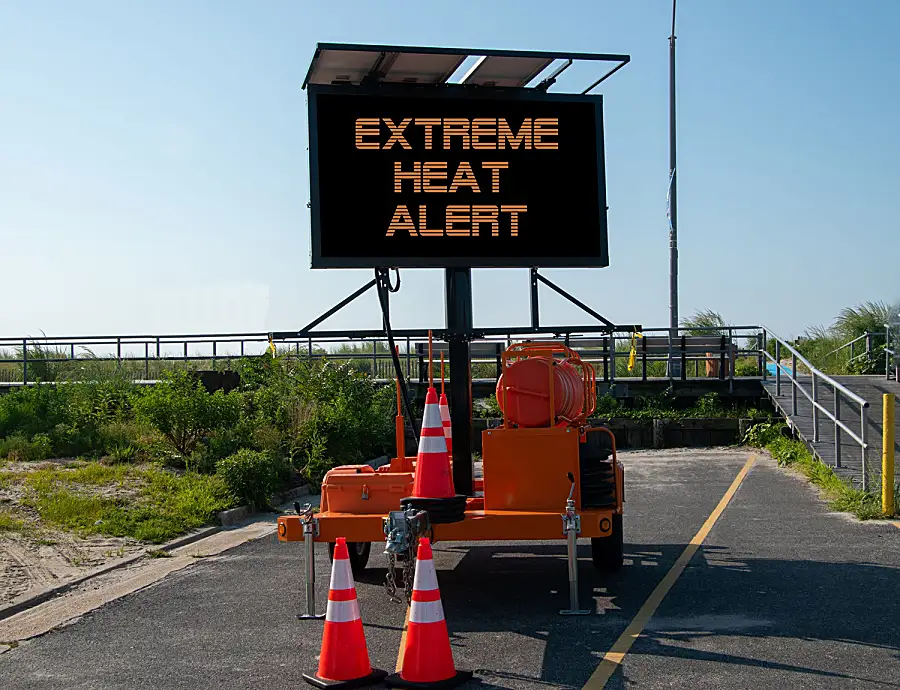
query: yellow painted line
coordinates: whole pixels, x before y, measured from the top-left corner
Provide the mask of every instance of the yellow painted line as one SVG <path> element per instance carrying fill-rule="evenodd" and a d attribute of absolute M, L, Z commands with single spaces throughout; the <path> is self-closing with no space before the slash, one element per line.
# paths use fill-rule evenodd
<path fill-rule="evenodd" d="M 402 631 L 395 671 L 400 672 L 402 668 L 402 662 L 405 651 L 409 621 L 410 607 L 408 607 Z"/>
<path fill-rule="evenodd" d="M 893 522 L 892 524 L 899 529 L 900 529 L 900 521 L 896 521 L 898 522 Z"/>
<path fill-rule="evenodd" d="M 733 497 L 755 461 L 756 456 L 752 455 L 748 459 L 721 500 L 664 578 L 656 587 L 626 629 L 613 645 L 582 690 L 599 690 L 604 687 L 609 679 L 621 664 L 624 658 L 668 592 L 674 584 L 709 533 Z"/>

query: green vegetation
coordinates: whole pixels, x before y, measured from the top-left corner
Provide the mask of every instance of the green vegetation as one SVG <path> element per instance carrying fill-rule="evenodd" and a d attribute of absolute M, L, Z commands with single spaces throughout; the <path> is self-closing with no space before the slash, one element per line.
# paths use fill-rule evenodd
<path fill-rule="evenodd" d="M 803 442 L 791 438 L 785 434 L 787 426 L 780 422 L 764 422 L 753 426 L 748 431 L 743 441 L 749 445 L 768 450 L 780 466 L 791 467 L 803 473 L 811 482 L 819 487 L 833 510 L 852 513 L 861 520 L 885 517 L 882 512 L 880 485 L 873 488 L 871 492 L 866 492 L 851 485 L 850 481 L 835 474 L 833 470 L 814 457 Z M 895 505 L 900 505 L 900 485 L 894 488 L 896 493 Z"/>
<path fill-rule="evenodd" d="M 25 525 L 24 521 L 16 517 L 14 513 L 5 508 L 0 508 L 0 533 L 14 531 L 20 531 L 24 529 Z"/>
<path fill-rule="evenodd" d="M 900 304 L 892 304 L 882 301 L 874 301 L 842 309 L 830 327 L 818 326 L 810 328 L 795 341 L 795 347 L 815 367 L 828 374 L 885 374 L 885 324 L 897 324 Z M 853 340 L 868 334 L 872 334 L 869 339 L 870 351 L 866 352 L 865 338 L 855 344 L 852 358 L 850 347 L 842 347 Z M 769 352 L 774 354 L 774 343 L 769 342 Z M 895 332 L 892 342 L 896 344 L 900 339 Z"/>
<path fill-rule="evenodd" d="M 220 477 L 191 473 L 177 474 L 152 465 L 141 467 L 118 466 L 108 467 L 94 462 L 75 468 L 47 468 L 24 473 L 22 504 L 37 512 L 44 523 L 74 531 L 82 535 L 99 534 L 122 537 L 126 536 L 155 543 L 168 540 L 187 530 L 209 523 L 218 512 L 233 505 L 234 498 Z M 115 487 L 120 488 L 119 492 L 110 491 Z"/>
<path fill-rule="evenodd" d="M 673 398 L 664 394 L 658 397 L 639 398 L 630 406 L 607 394 L 598 398 L 597 407 L 594 417 L 601 418 L 618 417 L 636 419 L 678 419 L 701 418 L 762 418 L 771 416 L 754 407 L 744 405 L 723 403 L 716 392 L 710 392 L 699 398 L 694 404 L 687 407 L 677 407 Z"/>
<path fill-rule="evenodd" d="M 245 503 L 257 506 L 265 506 L 275 490 L 279 482 L 279 471 L 269 454 L 244 448 L 230 456 L 218 461 L 216 470 L 232 493 Z"/>
<path fill-rule="evenodd" d="M 209 395 L 188 372 L 178 372 L 149 388 L 141 396 L 136 396 L 135 405 L 136 418 L 155 428 L 181 457 L 186 457 L 194 450 L 201 439 L 214 431 L 232 428 L 239 422 L 241 407 L 241 397 L 233 393 L 225 394 L 221 390 Z"/>
<path fill-rule="evenodd" d="M 598 397 L 596 408 L 593 418 L 602 419 L 619 418 L 642 419 L 737 418 L 766 418 L 772 415 L 754 407 L 740 404 L 724 403 L 714 391 L 702 396 L 691 406 L 677 406 L 675 398 L 665 393 L 657 397 L 636 398 L 631 404 L 607 394 Z M 484 399 L 473 401 L 475 416 L 487 418 L 501 418 L 501 412 L 495 394 Z"/>
<path fill-rule="evenodd" d="M 170 373 L 154 388 L 135 385 L 118 372 L 77 383 L 35 385 L 0 396 L 0 460 L 21 464 L 0 474 L 0 490 L 38 515 L 43 522 L 80 533 L 130 537 L 158 543 L 213 520 L 217 512 L 245 501 L 266 507 L 275 491 L 304 479 L 316 488 L 327 470 L 338 464 L 360 463 L 390 451 L 393 443 L 394 393 L 389 387 L 378 387 L 370 376 L 360 373 L 351 366 L 282 356 L 245 359 L 238 363 L 242 384 L 238 391 L 208 393 L 195 375 L 186 371 Z M 35 464 L 50 458 L 79 458 L 62 462 Z M 19 523 L 4 518 L 5 530 Z"/>

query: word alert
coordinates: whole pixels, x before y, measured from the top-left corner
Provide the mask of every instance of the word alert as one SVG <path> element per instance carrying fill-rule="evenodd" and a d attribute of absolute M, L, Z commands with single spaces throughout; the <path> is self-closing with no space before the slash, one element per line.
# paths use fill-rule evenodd
<path fill-rule="evenodd" d="M 519 214 L 527 212 L 527 205 L 446 205 L 443 227 L 429 228 L 427 205 L 423 204 L 418 206 L 418 223 L 406 205 L 399 205 L 395 211 L 386 234 L 389 238 L 397 233 L 407 233 L 413 237 L 419 236 L 432 237 L 444 236 L 455 237 L 478 237 L 483 226 L 488 226 L 490 236 L 499 237 L 501 220 L 512 237 L 517 237 L 519 228 Z"/>

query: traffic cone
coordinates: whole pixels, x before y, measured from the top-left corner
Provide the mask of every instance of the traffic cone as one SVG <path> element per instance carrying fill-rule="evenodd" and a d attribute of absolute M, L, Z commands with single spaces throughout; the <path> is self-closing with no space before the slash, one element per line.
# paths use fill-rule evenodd
<path fill-rule="evenodd" d="M 337 537 L 335 546 L 329 593 L 318 669 L 315 675 L 303 674 L 303 678 L 314 687 L 335 689 L 356 688 L 380 682 L 388 673 L 374 668 L 370 664 L 345 537 Z"/>
<path fill-rule="evenodd" d="M 440 413 L 448 452 L 452 458 L 452 436 L 451 421 L 447 397 L 443 391 L 440 395 L 439 403 Z"/>
<path fill-rule="evenodd" d="M 414 483 L 412 497 L 417 498 L 440 499 L 455 497 L 455 493 L 451 477 L 449 458 L 436 391 L 433 386 L 427 390 L 423 420 L 419 442 Z"/>
<path fill-rule="evenodd" d="M 458 671 L 454 665 L 447 626 L 443 611 L 429 538 L 421 537 L 419 541 L 407 635 L 399 672 L 389 675 L 384 681 L 389 687 L 410 688 L 452 688 L 469 680 L 474 675 L 469 671 Z"/>

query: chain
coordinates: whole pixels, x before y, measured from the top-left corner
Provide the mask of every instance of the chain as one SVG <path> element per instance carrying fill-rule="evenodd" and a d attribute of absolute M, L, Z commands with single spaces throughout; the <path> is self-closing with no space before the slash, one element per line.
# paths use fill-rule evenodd
<path fill-rule="evenodd" d="M 410 544 L 407 550 L 404 566 L 404 583 L 406 600 L 408 605 L 411 605 L 412 592 L 414 577 L 414 566 L 417 547 L 417 540 L 411 538 Z"/>
<path fill-rule="evenodd" d="M 391 552 L 388 556 L 388 564 L 385 585 L 389 598 L 396 603 L 400 603 L 401 600 L 396 596 L 397 588 L 395 573 L 396 565 L 396 556 Z"/>
<path fill-rule="evenodd" d="M 405 532 L 391 532 L 388 540 L 393 544 L 397 543 L 394 537 L 395 533 L 403 536 L 401 543 L 405 542 L 405 549 L 403 553 L 403 589 L 407 605 L 411 605 L 413 587 L 415 572 L 415 566 L 418 543 L 418 537 L 426 533 L 422 520 L 412 520 L 407 517 L 405 523 Z M 392 550 L 387 553 L 388 559 L 388 566 L 384 584 L 389 598 L 396 603 L 401 603 L 402 599 L 397 594 L 398 589 L 396 580 L 397 554 Z"/>

